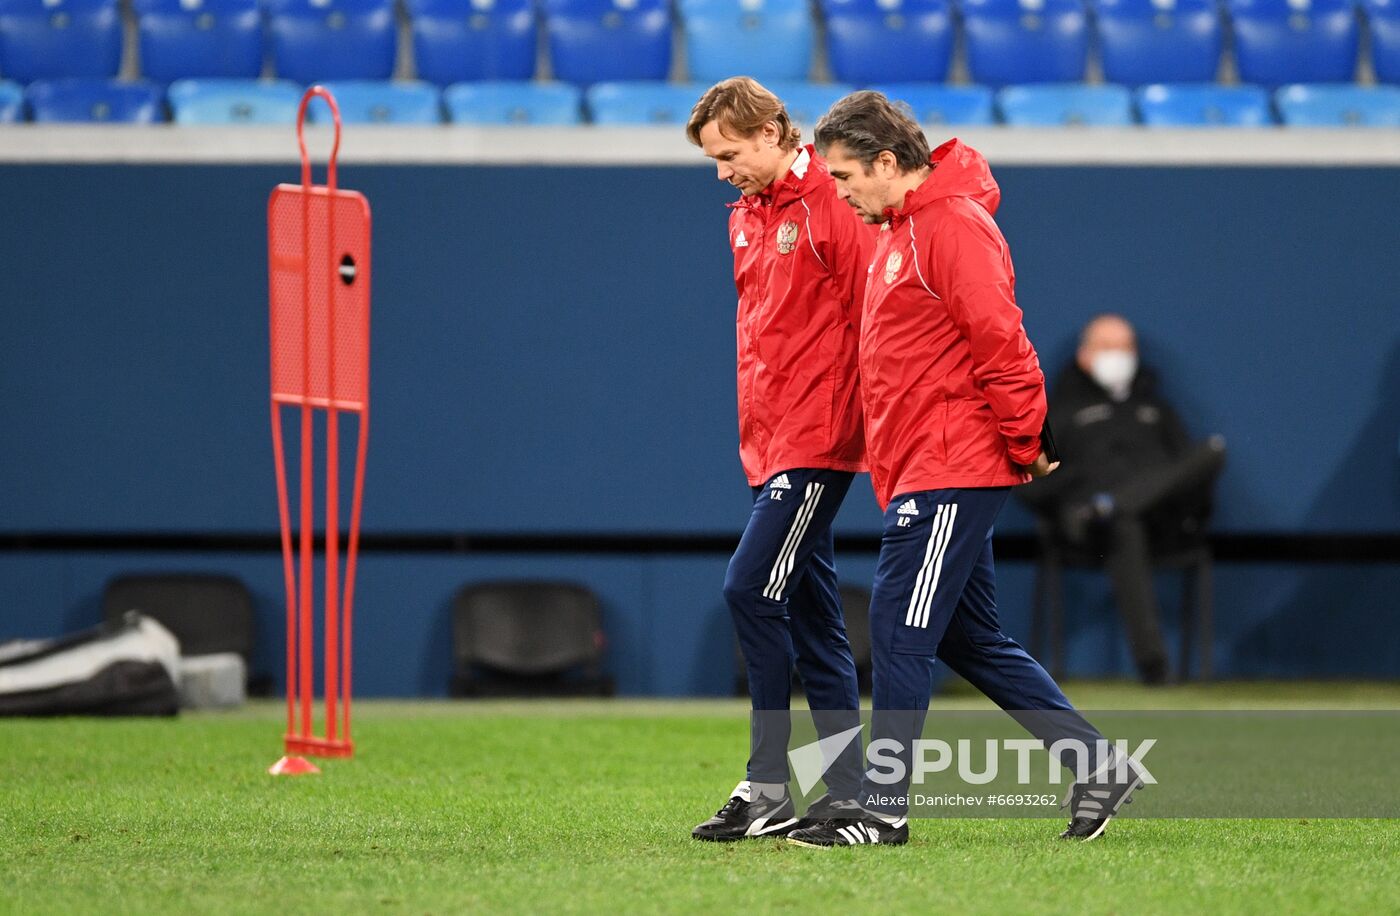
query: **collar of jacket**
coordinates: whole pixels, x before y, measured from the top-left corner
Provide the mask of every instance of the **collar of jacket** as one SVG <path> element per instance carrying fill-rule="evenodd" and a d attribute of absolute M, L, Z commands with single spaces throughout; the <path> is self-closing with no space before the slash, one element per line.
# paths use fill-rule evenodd
<path fill-rule="evenodd" d="M 999 203 L 1000 193 L 986 160 L 980 153 L 954 137 L 940 146 L 931 153 L 929 161 L 930 173 L 919 186 L 907 192 L 901 206 L 886 208 L 882 213 L 892 226 L 898 225 L 914 213 L 937 200 L 950 197 L 967 197 L 979 203 L 991 214 L 995 213 Z"/>
<path fill-rule="evenodd" d="M 802 198 L 817 187 L 820 175 L 825 174 L 825 165 L 817 156 L 812 144 L 799 148 L 798 156 L 793 165 L 783 176 L 755 195 L 743 196 L 727 205 L 732 208 L 757 209 L 779 203 L 791 198 Z"/>

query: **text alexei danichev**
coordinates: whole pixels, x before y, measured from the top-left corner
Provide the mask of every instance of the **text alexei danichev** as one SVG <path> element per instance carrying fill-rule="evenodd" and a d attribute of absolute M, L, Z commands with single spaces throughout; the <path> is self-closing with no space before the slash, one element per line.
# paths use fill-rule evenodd
<path fill-rule="evenodd" d="M 912 807 L 965 807 L 974 806 L 1001 807 L 1011 805 L 1054 805 L 1058 801 L 1054 795 L 1029 794 L 965 795 L 960 794 L 934 795 L 915 794 L 911 796 L 893 796 L 873 794 L 863 799 L 862 804 L 869 808 L 893 809 L 902 810 Z"/>

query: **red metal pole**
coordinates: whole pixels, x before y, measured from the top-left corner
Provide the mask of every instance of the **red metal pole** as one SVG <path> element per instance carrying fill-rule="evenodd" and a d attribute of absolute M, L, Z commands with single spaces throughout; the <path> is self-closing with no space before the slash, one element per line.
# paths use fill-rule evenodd
<path fill-rule="evenodd" d="M 343 682 L 344 736 L 346 741 L 351 740 L 351 673 L 352 645 L 351 638 L 354 588 L 360 530 L 363 487 L 367 448 L 368 418 L 368 403 L 361 406 L 352 511 L 347 560 L 343 638 Z"/>
<path fill-rule="evenodd" d="M 300 649 L 299 693 L 301 706 L 301 737 L 310 737 L 312 730 L 311 712 L 312 698 L 312 572 L 313 546 L 312 507 L 313 431 L 311 407 L 304 399 L 301 407 L 300 544 L 300 599 L 299 603 Z M 310 295 L 309 206 L 311 190 L 311 166 L 304 139 L 304 119 L 309 96 L 303 98 L 298 113 L 297 130 L 302 166 L 302 342 L 303 398 L 310 398 Z"/>
<path fill-rule="evenodd" d="M 294 624 L 296 600 L 293 551 L 290 529 L 288 499 L 280 403 L 272 400 L 272 420 L 278 503 L 283 559 L 286 608 L 286 657 L 287 735 L 294 734 L 294 705 L 293 696 L 296 672 L 296 633 Z"/>
<path fill-rule="evenodd" d="M 323 95 L 331 109 L 335 127 L 335 138 L 329 159 L 326 207 L 326 299 L 327 399 L 326 589 L 325 600 L 325 698 L 327 739 L 335 742 L 337 735 L 338 656 L 340 651 L 338 625 L 339 611 L 339 491 L 338 425 L 336 375 L 337 328 L 335 318 L 335 306 L 339 268 L 334 255 L 336 164 L 341 126 L 338 108 L 328 92 Z"/>

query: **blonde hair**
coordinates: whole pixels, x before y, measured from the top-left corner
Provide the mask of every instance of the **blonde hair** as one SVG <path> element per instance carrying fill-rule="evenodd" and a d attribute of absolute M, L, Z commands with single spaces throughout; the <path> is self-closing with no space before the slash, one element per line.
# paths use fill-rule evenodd
<path fill-rule="evenodd" d="M 716 121 L 723 134 L 737 138 L 748 138 L 759 132 L 765 123 L 771 121 L 777 124 L 780 147 L 787 151 L 795 150 L 801 142 L 801 131 L 794 125 L 781 100 L 757 81 L 747 76 L 738 76 L 721 81 L 706 91 L 692 109 L 686 128 L 686 136 L 693 145 L 701 146 L 700 133 L 703 127 L 712 121 Z"/>

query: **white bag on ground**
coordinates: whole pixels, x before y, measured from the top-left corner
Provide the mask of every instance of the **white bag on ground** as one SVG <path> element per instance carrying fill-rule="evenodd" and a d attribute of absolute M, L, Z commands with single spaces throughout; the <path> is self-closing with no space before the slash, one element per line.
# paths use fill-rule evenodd
<path fill-rule="evenodd" d="M 179 646 L 174 636 L 155 620 L 133 612 L 116 621 L 58 639 L 17 641 L 0 645 L 0 715 L 174 715 L 178 710 Z"/>
<path fill-rule="evenodd" d="M 181 709 L 221 709 L 241 706 L 246 700 L 247 669 L 243 658 L 236 652 L 227 652 L 181 657 L 179 661 L 179 695 Z"/>

